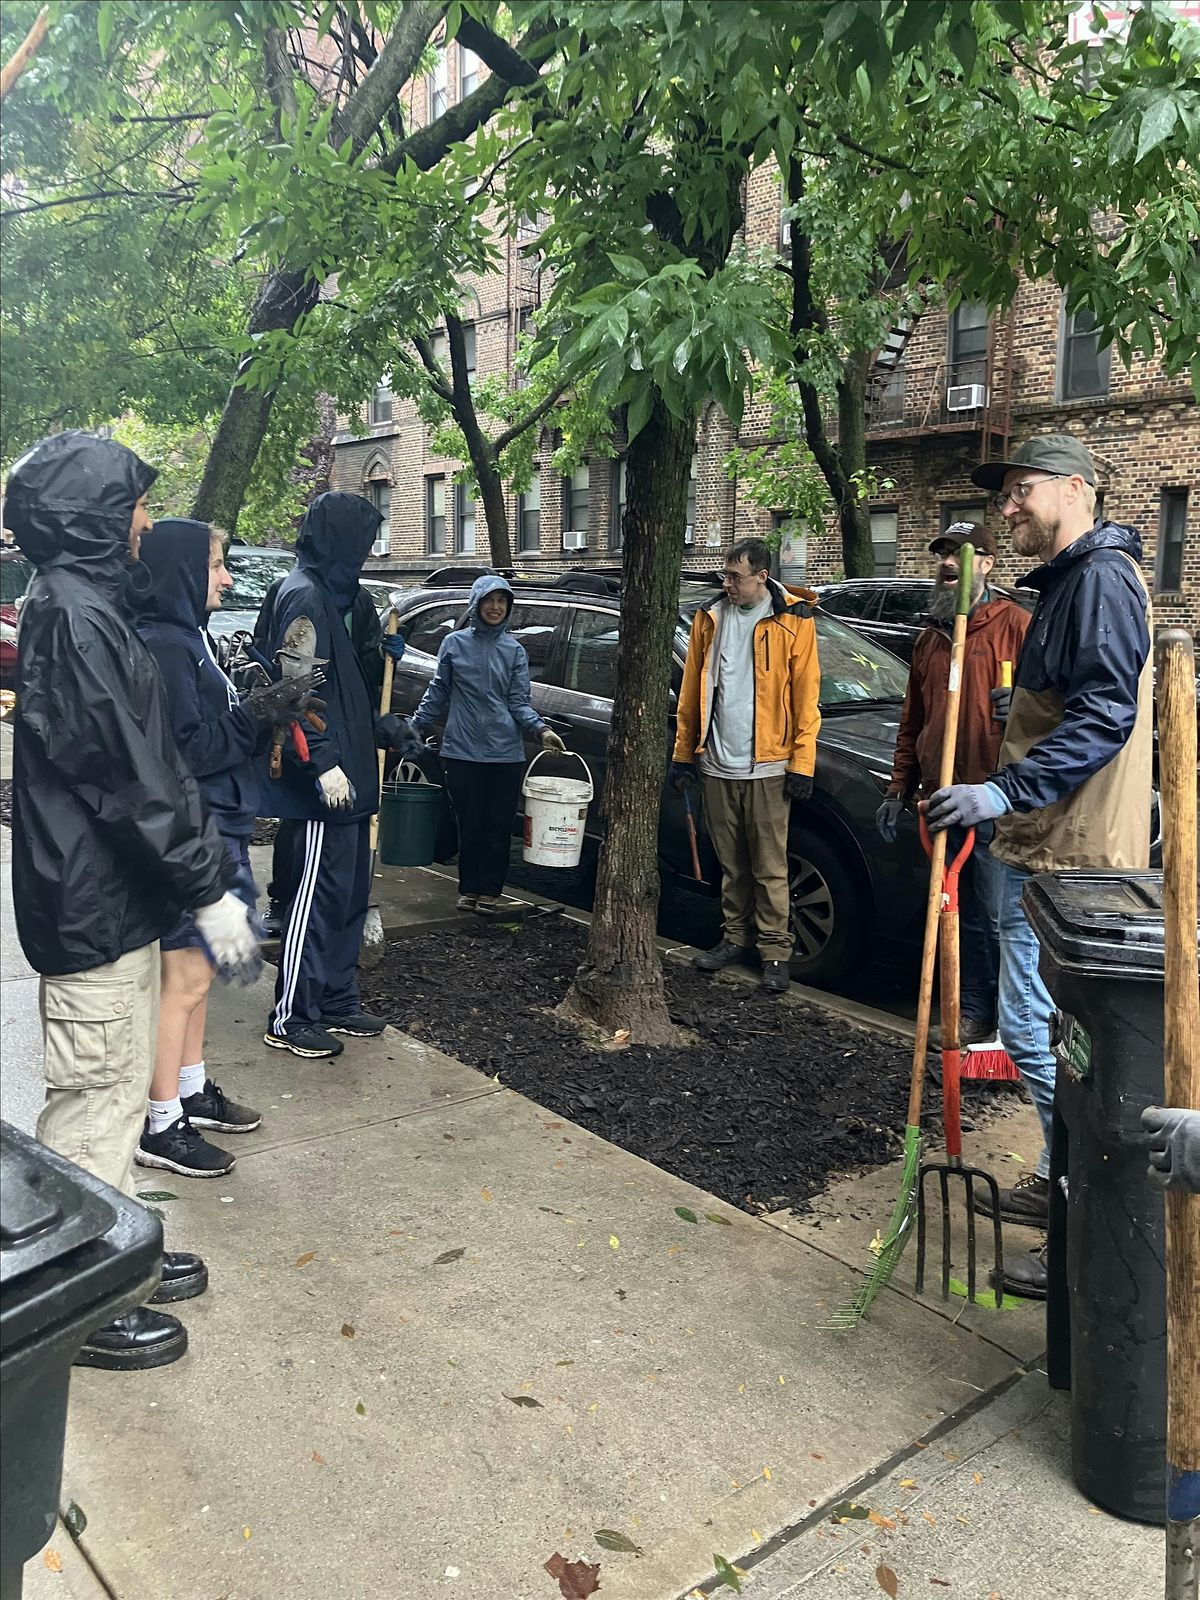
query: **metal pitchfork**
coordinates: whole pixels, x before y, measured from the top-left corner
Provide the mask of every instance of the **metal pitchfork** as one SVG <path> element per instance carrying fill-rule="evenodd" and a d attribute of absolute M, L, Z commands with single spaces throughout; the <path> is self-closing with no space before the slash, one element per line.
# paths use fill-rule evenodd
<path fill-rule="evenodd" d="M 975 829 L 969 828 L 959 853 L 945 864 L 939 920 L 940 960 L 940 1012 L 943 1121 L 947 1156 L 944 1163 L 930 1162 L 920 1165 L 917 1187 L 917 1230 L 916 1291 L 924 1292 L 927 1210 L 925 1179 L 936 1174 L 939 1183 L 943 1235 L 942 1240 L 941 1299 L 950 1298 L 951 1236 L 950 1209 L 950 1178 L 955 1175 L 964 1182 L 967 1226 L 967 1300 L 976 1302 L 976 1220 L 974 1182 L 978 1179 L 987 1187 L 991 1200 L 994 1236 L 996 1310 L 1002 1306 L 1003 1251 L 998 1184 L 992 1174 L 963 1164 L 960 1089 L 961 1050 L 960 1039 L 959 872 L 975 845 Z M 932 854 L 932 845 L 923 810 L 919 814 L 920 835 L 927 854 Z"/>

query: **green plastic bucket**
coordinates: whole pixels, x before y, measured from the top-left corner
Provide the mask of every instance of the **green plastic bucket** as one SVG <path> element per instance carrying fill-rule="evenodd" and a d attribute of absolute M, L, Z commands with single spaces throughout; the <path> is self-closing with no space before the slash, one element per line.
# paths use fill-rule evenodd
<path fill-rule="evenodd" d="M 393 866 L 427 866 L 433 863 L 443 796 L 442 786 L 425 783 L 402 783 L 385 787 L 382 793 L 379 820 L 378 852 L 381 862 Z"/>

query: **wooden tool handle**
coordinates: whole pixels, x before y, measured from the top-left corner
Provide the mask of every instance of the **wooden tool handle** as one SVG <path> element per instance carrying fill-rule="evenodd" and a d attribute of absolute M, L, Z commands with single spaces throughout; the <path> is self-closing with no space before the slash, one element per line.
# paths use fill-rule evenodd
<path fill-rule="evenodd" d="M 390 654 L 385 654 L 384 660 L 379 712 L 382 717 L 391 709 L 394 675 L 394 660 Z M 371 818 L 369 833 L 369 847 L 372 852 L 376 852 L 378 839 L 378 811 Z M 394 636 L 398 630 L 399 618 L 394 607 L 389 613 L 384 631 L 389 636 Z M 381 748 L 378 753 L 378 778 L 381 797 L 384 781 L 387 751 Z"/>
<path fill-rule="evenodd" d="M 1001 676 L 1000 687 L 1007 689 L 1011 689 L 1013 685 L 1013 664 L 1011 660 L 1003 660 L 1000 664 L 1000 670 Z"/>
<path fill-rule="evenodd" d="M 1194 645 L 1184 629 L 1167 629 L 1159 636 L 1157 668 L 1160 784 L 1163 844 L 1163 898 L 1165 931 L 1164 1064 L 1166 1106 L 1200 1110 L 1200 1000 L 1197 961 L 1197 733 Z M 1166 1195 L 1168 1377 L 1168 1474 L 1174 1483 L 1180 1474 L 1200 1472 L 1200 1196 L 1171 1192 Z"/>

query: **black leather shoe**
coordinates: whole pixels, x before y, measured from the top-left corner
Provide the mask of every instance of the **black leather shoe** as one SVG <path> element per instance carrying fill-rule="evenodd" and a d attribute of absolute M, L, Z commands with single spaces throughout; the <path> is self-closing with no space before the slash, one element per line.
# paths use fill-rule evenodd
<path fill-rule="evenodd" d="M 726 940 L 722 940 L 717 946 L 710 950 L 702 952 L 694 957 L 692 963 L 697 970 L 707 973 L 716 973 L 731 965 L 747 962 L 750 953 L 747 949 L 737 946 Z"/>
<path fill-rule="evenodd" d="M 790 986 L 790 973 L 788 961 L 780 960 L 763 960 L 761 986 L 766 991 L 773 994 L 785 994 Z"/>
<path fill-rule="evenodd" d="M 202 1260 L 196 1254 L 185 1252 L 165 1252 L 164 1257 L 161 1283 L 150 1300 L 152 1304 L 172 1303 L 197 1297 L 207 1289 L 209 1280 L 208 1269 Z"/>
<path fill-rule="evenodd" d="M 1019 1297 L 1040 1300 L 1046 1300 L 1048 1276 L 1046 1262 L 1046 1247 L 1044 1243 L 1039 1249 L 1011 1257 L 1005 1253 L 1002 1287 L 1004 1293 Z M 995 1288 L 995 1269 L 989 1273 L 989 1283 Z"/>
<path fill-rule="evenodd" d="M 75 1365 L 118 1371 L 138 1371 L 168 1365 L 181 1358 L 187 1352 L 187 1331 L 176 1318 L 144 1307 L 136 1307 L 90 1335 L 74 1360 Z"/>
<path fill-rule="evenodd" d="M 999 1216 L 1007 1223 L 1044 1229 L 1048 1226 L 1049 1179 L 1029 1172 L 1021 1178 L 1010 1188 L 999 1188 Z M 975 1191 L 976 1209 L 986 1216 L 992 1216 L 991 1190 L 982 1186 Z"/>

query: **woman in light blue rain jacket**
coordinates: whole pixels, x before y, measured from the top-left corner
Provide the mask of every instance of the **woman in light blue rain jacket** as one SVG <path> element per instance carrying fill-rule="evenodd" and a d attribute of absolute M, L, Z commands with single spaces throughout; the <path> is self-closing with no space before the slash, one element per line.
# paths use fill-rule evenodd
<path fill-rule="evenodd" d="M 523 733 L 539 738 L 544 749 L 563 750 L 562 740 L 544 724 L 531 704 L 529 665 L 524 648 L 508 631 L 514 593 L 504 577 L 489 574 L 474 582 L 464 623 L 444 639 L 438 653 L 436 674 L 412 719 L 412 727 L 422 735 L 443 724 L 440 748 L 445 781 L 459 826 L 459 909 L 494 912 L 502 892 L 507 869 L 511 834 L 525 765 Z"/>

